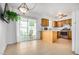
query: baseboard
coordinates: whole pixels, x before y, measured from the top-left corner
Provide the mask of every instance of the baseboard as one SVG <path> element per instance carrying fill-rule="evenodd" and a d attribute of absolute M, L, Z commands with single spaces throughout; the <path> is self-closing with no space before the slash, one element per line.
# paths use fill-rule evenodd
<path fill-rule="evenodd" d="M 79 55 L 79 54 L 75 53 L 75 51 L 73 51 L 71 52 L 75 55 Z"/>
<path fill-rule="evenodd" d="M 8 44 L 13 44 L 17 42 L 15 42 L 8 42 Z"/>
<path fill-rule="evenodd" d="M 4 53 L 7 47 L 7 44 L 6 44 L 3 49 L 4 50 L 0 51 L 0 55 L 4 55 Z"/>

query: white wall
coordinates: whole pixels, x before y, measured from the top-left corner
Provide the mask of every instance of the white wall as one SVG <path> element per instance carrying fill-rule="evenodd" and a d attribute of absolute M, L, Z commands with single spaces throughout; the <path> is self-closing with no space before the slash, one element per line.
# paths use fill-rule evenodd
<path fill-rule="evenodd" d="M 5 49 L 7 45 L 7 34 L 8 36 L 7 31 L 7 24 L 2 22 L 0 19 L 0 54 L 3 54 Z"/>
<path fill-rule="evenodd" d="M 11 44 L 16 42 L 16 33 L 15 35 L 16 31 L 16 23 L 12 22 L 14 23 L 10 22 L 12 23 L 8 24 L 5 22 L 1 20 L 1 17 L 0 20 L 0 54 L 3 54 L 5 49 L 6 49 L 6 47 L 8 43 Z M 4 4 L 1 5 L 0 3 L 0 16 L 3 11 L 4 9 Z"/>
<path fill-rule="evenodd" d="M 72 19 L 73 17 L 72 28 L 72 51 L 75 51 L 76 54 L 79 54 L 79 8 L 75 9 L 72 16 L 73 16 Z"/>
<path fill-rule="evenodd" d="M 0 19 L 0 54 L 3 54 L 5 49 L 6 49 L 7 44 L 11 44 L 16 42 L 16 24 L 14 23 L 6 24 L 8 23 L 2 22 Z"/>
<path fill-rule="evenodd" d="M 8 29 L 7 33 L 8 31 L 8 35 L 7 38 L 8 36 L 7 43 L 9 44 L 16 43 L 17 42 L 16 35 L 16 22 L 12 22 L 8 24 Z"/>
<path fill-rule="evenodd" d="M 7 24 L 1 20 L 1 17 L 0 20 L 0 54 L 3 54 L 5 49 L 7 45 L 7 34 L 8 36 L 7 31 Z M 2 7 L 0 4 L 0 17 L 2 12 L 3 12 Z"/>
<path fill-rule="evenodd" d="M 76 34 L 75 47 L 75 53 L 78 54 L 79 54 L 79 9 L 76 10 L 76 16 L 75 14 L 76 18 Z"/>
<path fill-rule="evenodd" d="M 75 44 L 76 41 L 76 10 L 73 10 L 72 15 L 72 51 L 75 51 L 76 48 L 75 47 L 76 42 Z"/>
<path fill-rule="evenodd" d="M 36 21 L 36 39 L 40 39 L 40 37 L 41 25 L 40 26 L 41 22 L 40 21 L 42 20 L 38 19 Z"/>

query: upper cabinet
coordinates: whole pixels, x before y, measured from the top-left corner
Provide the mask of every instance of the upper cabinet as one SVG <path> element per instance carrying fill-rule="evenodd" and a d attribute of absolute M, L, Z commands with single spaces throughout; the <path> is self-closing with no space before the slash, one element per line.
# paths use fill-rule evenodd
<path fill-rule="evenodd" d="M 42 18 L 41 21 L 41 26 L 49 26 L 49 20 L 45 18 Z"/>
<path fill-rule="evenodd" d="M 55 27 L 62 27 L 63 26 L 63 22 L 61 21 L 52 21 L 52 26 Z"/>
<path fill-rule="evenodd" d="M 62 27 L 66 24 L 72 25 L 72 19 L 65 19 L 67 20 L 56 21 L 52 21 L 52 26 L 55 27 Z"/>
<path fill-rule="evenodd" d="M 52 21 L 52 25 L 53 27 L 57 27 L 57 21 Z"/>
<path fill-rule="evenodd" d="M 64 22 L 62 23 L 72 25 L 72 19 L 67 19 L 62 21 Z"/>
<path fill-rule="evenodd" d="M 72 25 L 72 19 L 68 19 L 68 24 L 71 25 Z"/>
<path fill-rule="evenodd" d="M 63 26 L 63 22 L 61 21 L 57 21 L 57 27 L 62 27 Z"/>

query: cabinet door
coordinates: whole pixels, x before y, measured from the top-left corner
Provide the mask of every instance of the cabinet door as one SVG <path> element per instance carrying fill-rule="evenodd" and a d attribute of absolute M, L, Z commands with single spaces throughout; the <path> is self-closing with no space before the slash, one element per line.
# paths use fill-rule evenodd
<path fill-rule="evenodd" d="M 70 30 L 68 33 L 68 38 L 71 39 L 72 39 L 72 32 Z"/>
<path fill-rule="evenodd" d="M 43 31 L 42 34 L 42 39 L 43 41 L 48 43 L 52 43 L 52 31 Z"/>
<path fill-rule="evenodd" d="M 65 20 L 65 24 L 69 24 L 69 20 L 67 20 L 69 19 Z"/>
<path fill-rule="evenodd" d="M 57 38 L 58 38 L 62 37 L 60 35 L 60 31 L 58 31 L 57 34 Z"/>
<path fill-rule="evenodd" d="M 56 42 L 57 40 L 57 31 L 53 31 L 53 42 Z"/>
<path fill-rule="evenodd" d="M 72 19 L 68 19 L 68 21 L 69 25 L 72 25 Z"/>
<path fill-rule="evenodd" d="M 66 19 L 65 21 L 64 19 L 64 24 L 67 24 L 72 25 L 72 19 Z"/>
<path fill-rule="evenodd" d="M 42 34 L 42 39 L 44 42 L 48 42 L 49 38 L 49 32 L 47 31 L 43 31 Z"/>
<path fill-rule="evenodd" d="M 52 21 L 52 25 L 53 27 L 57 27 L 57 21 Z"/>
<path fill-rule="evenodd" d="M 40 31 L 40 38 L 42 41 L 42 31 Z"/>
<path fill-rule="evenodd" d="M 57 21 L 57 27 L 62 27 L 63 26 L 63 22 L 61 21 Z"/>
<path fill-rule="evenodd" d="M 44 18 L 42 19 L 41 20 L 41 26 L 49 26 L 49 20 Z"/>

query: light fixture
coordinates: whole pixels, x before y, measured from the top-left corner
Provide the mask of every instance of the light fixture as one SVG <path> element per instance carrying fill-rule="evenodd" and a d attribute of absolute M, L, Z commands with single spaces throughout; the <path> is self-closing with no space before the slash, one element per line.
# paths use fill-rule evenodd
<path fill-rule="evenodd" d="M 22 12 L 24 14 L 28 12 L 29 11 L 34 8 L 34 5 L 29 3 L 25 4 L 27 3 L 22 3 L 18 8 L 20 12 Z"/>
<path fill-rule="evenodd" d="M 66 17 L 68 16 L 66 14 L 62 12 L 58 12 L 57 15 L 57 17 L 61 19 L 61 18 Z"/>
<path fill-rule="evenodd" d="M 22 3 L 18 8 L 20 12 L 25 13 L 29 10 L 29 9 L 26 3 Z"/>

